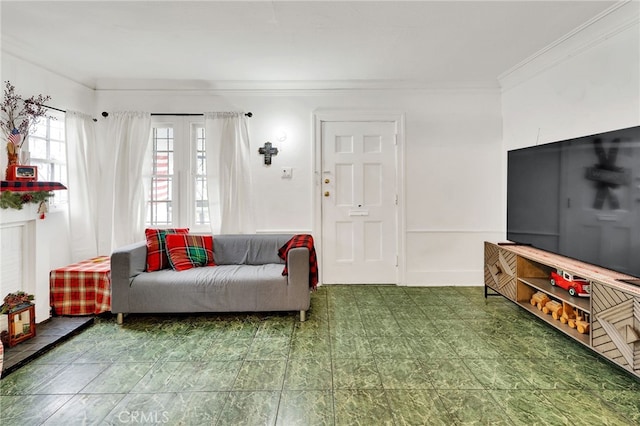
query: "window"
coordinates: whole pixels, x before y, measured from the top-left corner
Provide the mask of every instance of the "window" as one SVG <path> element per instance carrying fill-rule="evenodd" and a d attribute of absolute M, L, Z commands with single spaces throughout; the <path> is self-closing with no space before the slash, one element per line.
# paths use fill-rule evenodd
<path fill-rule="evenodd" d="M 206 176 L 205 134 L 202 119 L 196 120 L 192 117 L 156 117 L 162 120 L 154 120 L 152 126 L 151 145 L 152 167 L 148 182 L 150 182 L 146 218 L 146 225 L 150 227 L 188 227 L 195 231 L 209 231 L 209 219 Z"/>
<path fill-rule="evenodd" d="M 210 223 L 209 217 L 208 200 L 206 174 L 205 134 L 204 127 L 200 126 L 195 129 L 196 162 L 195 175 L 195 216 L 194 220 L 196 225 L 209 225 Z"/>
<path fill-rule="evenodd" d="M 172 213 L 173 202 L 172 204 L 173 161 L 174 153 L 173 145 L 174 139 L 173 128 L 169 127 L 154 127 L 152 130 L 152 150 L 153 154 L 152 163 L 151 189 L 149 197 L 149 215 L 146 222 L 151 225 L 171 225 L 173 220 Z"/>
<path fill-rule="evenodd" d="M 59 182 L 67 186 L 66 144 L 65 137 L 65 120 L 64 113 L 55 111 L 49 113 L 50 117 L 42 118 L 38 121 L 35 131 L 29 135 L 28 145 L 27 149 L 30 155 L 29 164 L 38 167 L 38 180 Z M 67 191 L 55 191 L 55 196 L 50 199 L 50 203 L 55 204 L 67 203 L 68 199 Z"/>

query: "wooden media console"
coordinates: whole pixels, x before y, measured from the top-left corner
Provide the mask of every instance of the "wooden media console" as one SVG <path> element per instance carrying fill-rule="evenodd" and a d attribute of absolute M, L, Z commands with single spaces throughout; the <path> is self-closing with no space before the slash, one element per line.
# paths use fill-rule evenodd
<path fill-rule="evenodd" d="M 496 293 L 505 297 L 557 329 L 600 354 L 640 378 L 640 287 L 624 282 L 635 278 L 627 275 L 527 246 L 508 243 L 500 244 L 485 242 L 484 251 L 484 273 L 485 297 Z M 571 296 L 568 291 L 551 283 L 551 272 L 563 271 L 570 277 L 580 277 L 587 281 L 590 297 Z"/>

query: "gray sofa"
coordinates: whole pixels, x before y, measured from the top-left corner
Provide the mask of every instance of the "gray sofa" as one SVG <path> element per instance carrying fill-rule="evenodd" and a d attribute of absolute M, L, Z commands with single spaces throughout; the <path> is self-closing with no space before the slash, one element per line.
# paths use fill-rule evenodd
<path fill-rule="evenodd" d="M 302 322 L 310 305 L 309 252 L 307 248 L 290 248 L 287 258 L 288 276 L 282 275 L 285 263 L 278 255 L 278 250 L 294 235 L 222 235 L 214 236 L 214 260 L 217 266 L 199 267 L 183 271 L 167 269 L 146 273 L 146 242 L 142 241 L 116 249 L 111 256 L 111 311 L 117 314 L 117 323 L 122 324 L 125 313 L 172 313 L 298 311 Z"/>

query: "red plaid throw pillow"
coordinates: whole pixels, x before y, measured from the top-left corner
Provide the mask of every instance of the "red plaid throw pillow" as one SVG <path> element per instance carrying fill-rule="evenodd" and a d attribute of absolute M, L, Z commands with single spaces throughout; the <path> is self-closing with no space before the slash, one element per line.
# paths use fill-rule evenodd
<path fill-rule="evenodd" d="M 167 250 L 170 264 L 174 270 L 180 271 L 203 266 L 215 266 L 213 255 L 213 236 L 209 236 L 185 234 L 168 234 L 166 237 Z"/>
<path fill-rule="evenodd" d="M 169 268 L 170 266 L 166 249 L 165 236 L 168 234 L 187 234 L 189 230 L 188 228 L 156 229 L 149 229 L 151 228 L 145 230 L 147 253 L 147 271 L 149 272 Z"/>

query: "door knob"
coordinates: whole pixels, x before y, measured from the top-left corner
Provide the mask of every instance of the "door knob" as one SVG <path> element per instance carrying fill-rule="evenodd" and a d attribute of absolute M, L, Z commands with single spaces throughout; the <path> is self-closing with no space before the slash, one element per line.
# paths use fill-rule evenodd
<path fill-rule="evenodd" d="M 324 194 L 325 197 L 329 197 L 330 193 L 329 191 L 325 191 Z"/>
<path fill-rule="evenodd" d="M 325 185 L 326 184 L 330 183 L 330 178 L 329 180 L 328 178 L 324 180 Z"/>

